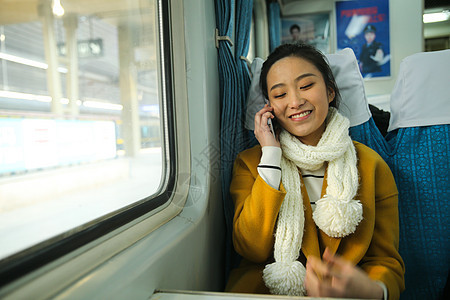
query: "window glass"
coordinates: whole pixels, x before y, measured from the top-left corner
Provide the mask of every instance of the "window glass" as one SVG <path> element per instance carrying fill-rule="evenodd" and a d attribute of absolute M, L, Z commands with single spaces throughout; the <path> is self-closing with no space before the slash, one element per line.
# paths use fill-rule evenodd
<path fill-rule="evenodd" d="M 0 35 L 0 244 L 0 261 L 43 241 L 60 236 L 66 232 L 75 232 L 159 195 L 165 179 L 163 154 L 166 147 L 162 108 L 161 73 L 159 58 L 158 10 L 156 1 L 121 0 L 55 1 L 16 1 L 0 2 Z"/>

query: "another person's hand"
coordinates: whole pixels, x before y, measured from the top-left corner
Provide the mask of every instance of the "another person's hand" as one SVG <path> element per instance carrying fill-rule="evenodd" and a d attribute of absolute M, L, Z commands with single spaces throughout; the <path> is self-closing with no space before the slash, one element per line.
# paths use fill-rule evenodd
<path fill-rule="evenodd" d="M 269 127 L 267 123 L 269 118 L 274 120 L 273 108 L 266 104 L 261 110 L 256 113 L 255 118 L 255 128 L 254 130 L 255 136 L 262 147 L 267 146 L 273 146 L 280 147 L 280 143 L 274 136 Z"/>
<path fill-rule="evenodd" d="M 341 258 L 330 253 L 327 247 L 323 255 L 323 261 L 316 257 L 309 256 L 306 267 L 306 288 L 308 296 L 319 297 L 363 298 L 379 299 L 383 299 L 384 295 L 383 288 L 373 280 L 369 278 L 365 272 L 356 266 Z"/>

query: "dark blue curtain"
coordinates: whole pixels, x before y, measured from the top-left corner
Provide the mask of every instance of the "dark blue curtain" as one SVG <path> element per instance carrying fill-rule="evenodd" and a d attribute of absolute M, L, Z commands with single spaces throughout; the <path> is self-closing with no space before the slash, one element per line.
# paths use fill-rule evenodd
<path fill-rule="evenodd" d="M 280 45 L 281 41 L 281 12 L 279 3 L 276 1 L 271 1 L 268 6 L 268 15 L 269 29 L 269 33 L 270 51 L 272 52 L 276 47 Z"/>
<path fill-rule="evenodd" d="M 239 262 L 239 256 L 234 252 L 232 242 L 232 223 L 234 210 L 229 191 L 232 173 L 233 163 L 238 153 L 250 146 L 250 134 L 244 126 L 247 93 L 250 83 L 250 78 L 246 63 L 240 56 L 246 56 L 249 48 L 249 39 L 253 1 L 241 0 L 215 0 L 217 27 L 219 31 L 219 35 L 232 37 L 234 19 L 236 23 L 235 34 L 234 56 L 232 47 L 229 42 L 220 41 L 218 50 L 219 66 L 221 121 L 220 143 L 221 147 L 221 173 L 222 195 L 226 227 L 226 238 L 225 277 L 228 278 L 229 271 Z"/>

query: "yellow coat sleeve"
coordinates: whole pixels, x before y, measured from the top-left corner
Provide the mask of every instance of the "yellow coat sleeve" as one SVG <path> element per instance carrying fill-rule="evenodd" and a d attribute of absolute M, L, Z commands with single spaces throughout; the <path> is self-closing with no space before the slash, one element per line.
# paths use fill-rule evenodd
<path fill-rule="evenodd" d="M 231 196 L 234 202 L 235 210 L 233 222 L 233 242 L 235 250 L 242 256 L 248 260 L 257 263 L 265 262 L 273 255 L 274 235 L 274 230 L 278 214 L 283 200 L 286 193 L 282 186 L 277 190 L 268 185 L 258 174 L 257 168 L 261 155 L 261 149 L 258 145 L 253 148 L 249 149 L 238 155 L 234 164 L 232 181 L 230 187 Z"/>

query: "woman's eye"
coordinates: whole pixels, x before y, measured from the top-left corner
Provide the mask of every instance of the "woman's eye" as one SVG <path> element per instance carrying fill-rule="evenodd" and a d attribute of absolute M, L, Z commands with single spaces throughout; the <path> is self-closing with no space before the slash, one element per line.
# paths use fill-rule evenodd
<path fill-rule="evenodd" d="M 312 86 L 314 83 L 309 84 L 304 86 L 301 86 L 300 89 L 306 89 Z"/>
<path fill-rule="evenodd" d="M 274 98 L 281 98 L 287 94 L 285 93 L 277 95 L 275 95 Z"/>

